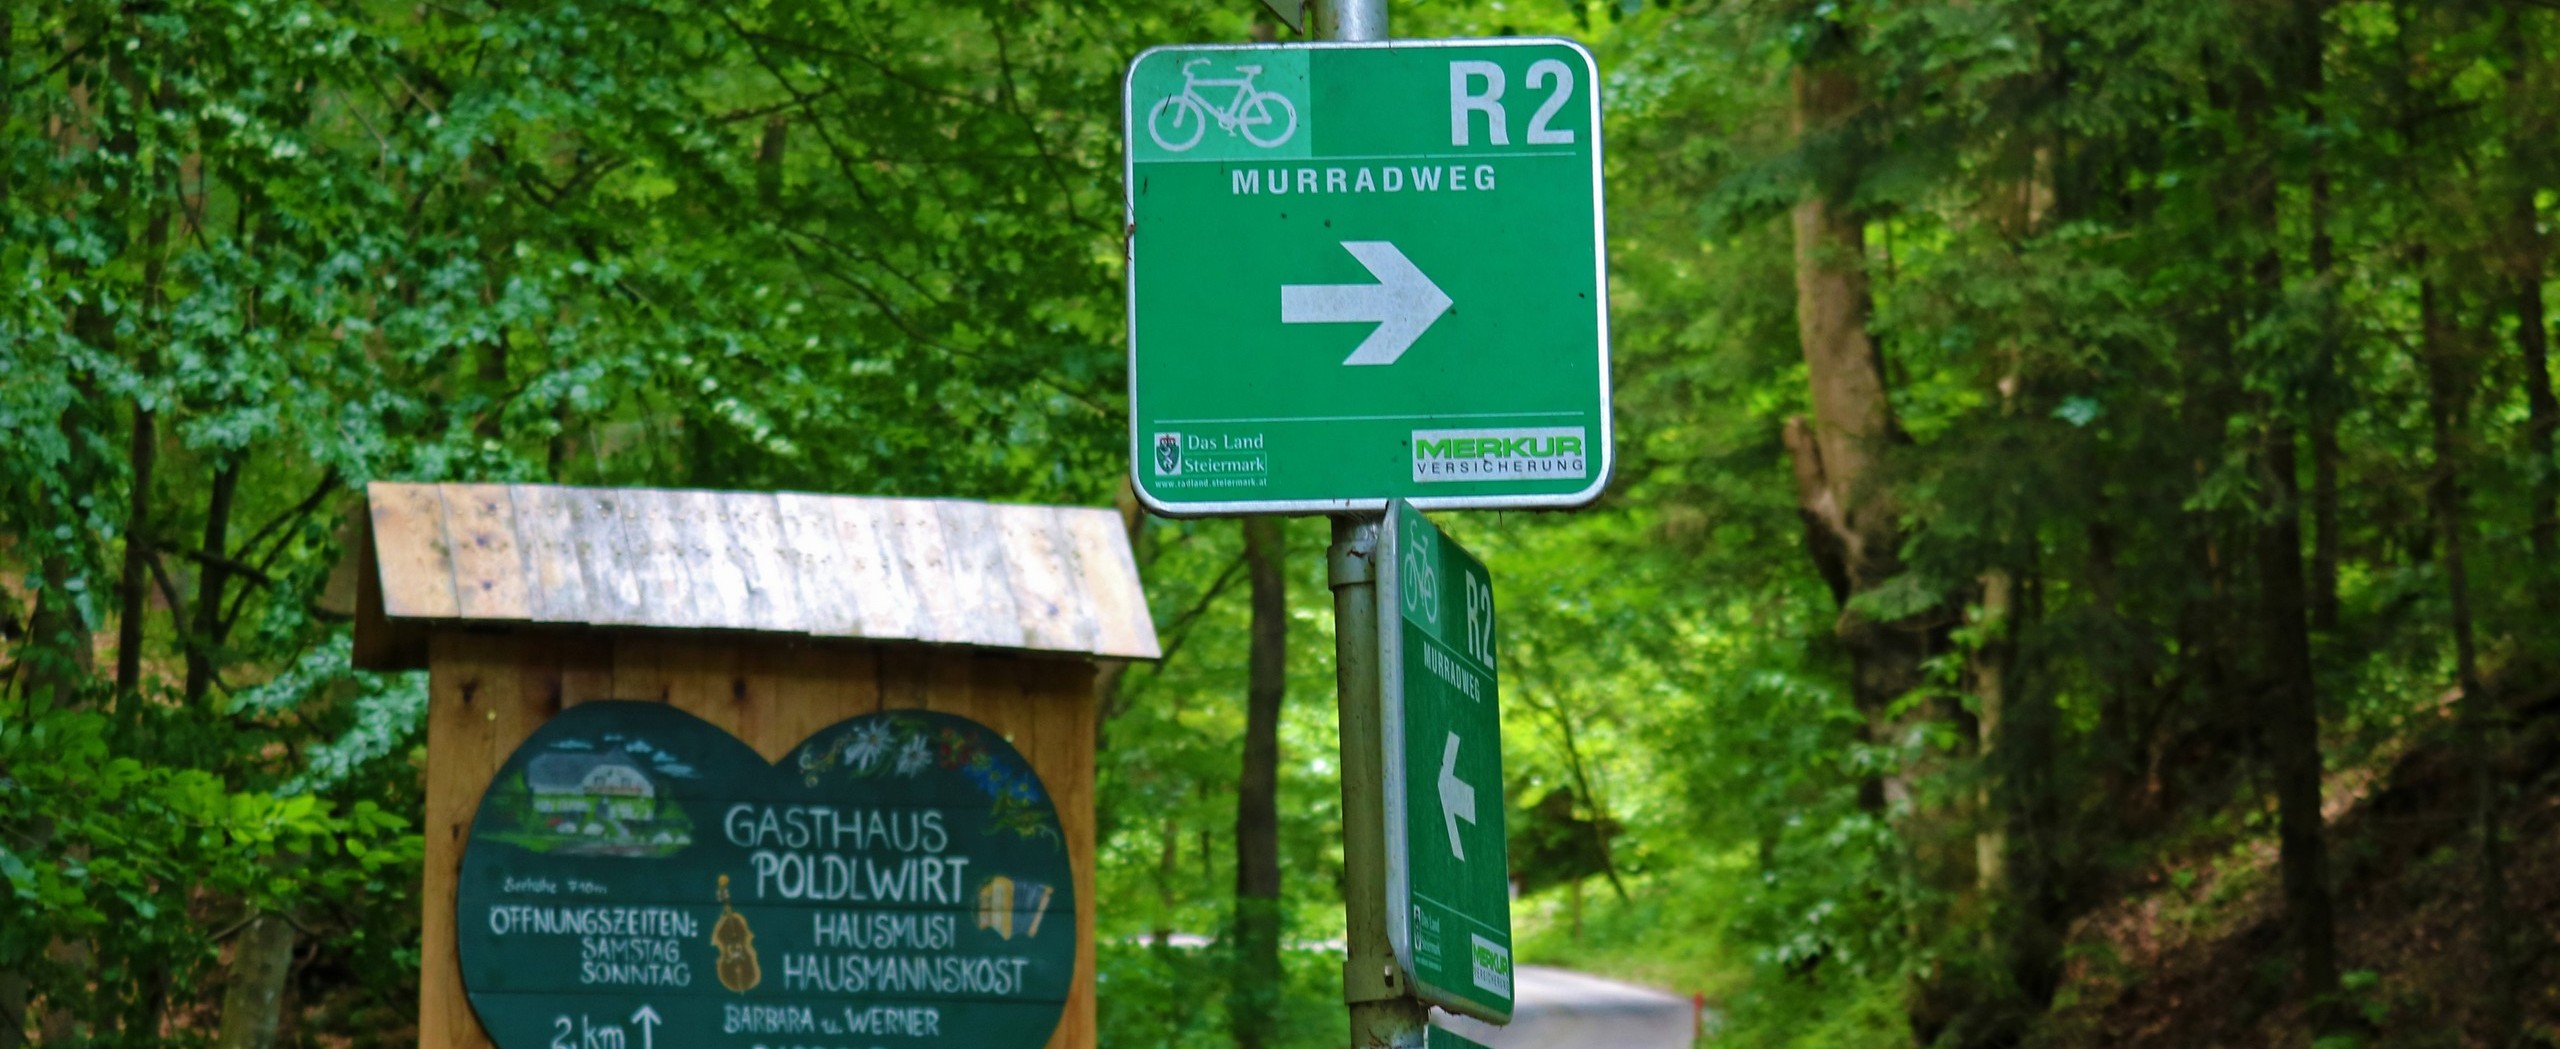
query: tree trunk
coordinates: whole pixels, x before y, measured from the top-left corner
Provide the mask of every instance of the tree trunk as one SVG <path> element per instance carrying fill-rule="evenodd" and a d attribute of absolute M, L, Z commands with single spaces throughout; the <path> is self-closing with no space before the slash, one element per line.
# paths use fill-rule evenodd
<path fill-rule="evenodd" d="M 1236 822 L 1235 982 L 1231 994 L 1230 1024 L 1237 1046 L 1258 1049 L 1276 1040 L 1282 976 L 1279 952 L 1281 879 L 1278 853 L 1277 776 L 1279 761 L 1278 725 L 1285 691 L 1286 604 L 1282 521 L 1260 516 L 1244 521 L 1251 610 L 1248 703 Z"/>
<path fill-rule="evenodd" d="M 1094 720 L 1094 748 L 1097 756 L 1107 749 L 1109 721 L 1119 713 L 1121 692 L 1131 664 L 1126 660 L 1104 660 L 1098 664 L 1094 687 L 1096 716 Z M 1151 559 L 1145 531 L 1146 513 L 1136 497 L 1132 481 L 1125 475 L 1121 479 L 1114 501 L 1132 553 L 1142 573 L 1150 566 Z"/>
<path fill-rule="evenodd" d="M 1976 1015 L 1966 1024 L 1963 1045 L 2015 1047 L 2029 1036 L 2035 1018 L 2048 1010 L 2062 984 L 2063 954 L 2071 907 L 2063 858 L 2072 851 L 2065 827 L 2069 820 L 2056 775 L 2059 713 L 2050 690 L 2033 687 L 2014 638 L 2042 617 L 2042 576 L 2032 560 L 2015 570 L 1987 573 L 1984 584 L 1982 624 L 1992 637 L 1976 654 L 1976 684 L 1983 689 L 1985 715 L 1979 728 L 1987 787 L 1982 824 L 1993 833 L 1981 844 L 1982 886 L 1991 916 L 1985 945 L 1997 960 L 2005 989 L 1975 992 Z"/>
<path fill-rule="evenodd" d="M 2440 539 L 2460 697 L 2457 713 L 2465 763 L 2470 769 L 2473 828 L 2476 840 L 2475 923 L 2491 976 L 2486 992 L 2491 1046 L 2505 1049 L 2522 1044 L 2521 991 L 2516 964 L 2504 868 L 2497 717 L 2478 675 L 2474 633 L 2467 586 L 2458 434 L 2467 410 L 2462 371 L 2444 331 L 2434 280 L 2422 278 L 2420 286 L 2422 352 L 2428 381 L 2432 466 L 2428 492 Z"/>
<path fill-rule="evenodd" d="M 1871 306 L 1863 262 L 1864 244 L 1860 221 L 1817 193 L 1793 208 L 1798 332 L 1808 371 L 1811 419 L 1790 420 L 1786 435 L 1797 478 L 1799 509 L 1807 523 L 1809 552 L 1844 599 L 1866 592 L 1900 574 L 1899 547 L 1903 539 L 1882 462 L 1896 435 L 1879 354 L 1868 333 Z M 1923 681 L 1918 663 L 1927 646 L 1919 632 L 1848 611 L 1846 602 L 1834 627 L 1852 654 L 1854 695 L 1861 708 L 1877 715 Z M 1795 125 L 1800 138 L 1842 120 L 1855 104 L 1853 84 L 1837 71 L 1797 70 L 1793 85 Z"/>
<path fill-rule="evenodd" d="M 42 557 L 39 568 L 44 588 L 37 594 L 28 621 L 27 650 L 19 657 L 27 669 L 27 694 L 55 707 L 75 704 L 93 663 L 88 627 L 71 598 L 72 563 L 68 554 L 52 553 Z"/>
<path fill-rule="evenodd" d="M 2350 1019 L 2339 1007 L 2334 903 L 2327 867 L 2317 686 L 2310 640 L 2310 586 L 2305 578 L 2297 448 L 2300 437 L 2292 420 L 2302 390 L 2280 389 L 2256 402 L 2262 420 L 2257 460 L 2262 496 L 2259 518 L 2250 525 L 2259 571 L 2260 658 L 2268 689 L 2260 733 L 2269 756 L 2278 804 L 2280 874 L 2286 917 L 2315 1037 L 2344 1032 Z M 2233 342 L 2283 301 L 2283 267 L 2279 253 L 2278 178 L 2268 126 L 2274 103 L 2268 85 L 2247 69 L 2230 73 L 2237 82 L 2235 188 L 2245 225 L 2255 242 L 2227 335 Z M 2317 59 L 2303 52 L 2311 42 L 2291 38 L 2273 44 L 2274 53 L 2295 62 L 2292 87 L 2299 90 Z M 2316 16 L 2307 0 L 2295 7 L 2297 19 Z"/>
<path fill-rule="evenodd" d="M 155 414 L 139 397 L 135 399 L 128 457 L 131 489 L 119 589 L 118 656 L 114 683 L 117 696 L 134 695 L 140 688 L 140 665 L 147 608 L 148 570 L 154 524 L 150 514 L 152 478 L 158 443 Z M 144 262 L 142 295 L 145 311 L 156 326 L 160 317 L 160 283 L 163 276 L 172 205 L 162 204 L 153 208 L 143 235 Z M 156 336 L 137 349 L 137 370 L 148 377 L 152 372 Z M 174 105 L 174 88 L 163 87 L 158 100 L 163 109 Z"/>
<path fill-rule="evenodd" d="M 1897 701 L 1925 684 L 1925 660 L 1945 642 L 1944 610 L 1933 608 L 1884 622 L 1855 610 L 1850 602 L 1901 574 L 1901 532 L 1886 455 L 1900 437 L 1890 406 L 1882 358 L 1867 329 L 1872 315 L 1861 220 L 1842 204 L 1855 177 L 1834 177 L 1806 195 L 1792 210 L 1799 338 L 1807 366 L 1811 418 L 1790 420 L 1784 434 L 1793 462 L 1800 508 L 1814 565 L 1844 600 L 1834 629 L 1851 662 L 1851 698 L 1866 717 L 1867 732 L 1899 751 L 1920 737 L 1921 722 L 1952 713 L 1932 703 L 1901 717 L 1891 713 Z M 1961 820 L 1944 806 L 1919 806 L 1915 784 L 1937 758 L 1923 751 L 1862 789 L 1862 800 L 1880 810 L 1907 812 L 1896 828 L 1912 858 L 1918 879 L 1934 898 L 1956 900 L 1975 890 L 1974 842 Z M 1791 124 L 1800 143 L 1839 132 L 1858 106 L 1855 81 L 1827 60 L 1850 50 L 1842 28 L 1827 24 L 1817 55 L 1791 74 Z M 1924 975 L 1908 1007 L 1914 1035 L 1924 1044 L 1934 1041 L 1979 995 L 1950 973 Z M 1935 914 L 1914 916 L 1914 936 L 1928 937 L 1945 923 Z"/>
<path fill-rule="evenodd" d="M 202 700 L 208 692 L 216 672 L 215 659 L 222 636 L 221 599 L 228 581 L 228 530 L 241 470 L 237 459 L 225 459 L 216 466 L 208 496 L 207 516 L 202 538 L 203 552 L 210 556 L 201 563 L 194 619 L 186 647 L 186 675 L 183 694 L 190 704 Z"/>
<path fill-rule="evenodd" d="M 1179 875 L 1179 847 L 1183 828 L 1173 813 L 1175 808 L 1167 806 L 1165 816 L 1160 825 L 1160 847 L 1157 870 L 1158 924 L 1153 933 L 1153 942 L 1158 948 L 1168 947 L 1173 930 L 1170 925 L 1177 901 L 1175 883 Z M 1185 709 L 1184 691 L 1176 689 L 1170 697 L 1170 718 L 1179 725 Z"/>
<path fill-rule="evenodd" d="M 762 133 L 757 158 L 757 189 L 759 201 L 774 221 L 779 222 L 783 180 L 783 166 L 787 148 L 788 115 L 778 113 L 768 117 Z"/>
<path fill-rule="evenodd" d="M 2543 290 L 2549 244 L 2539 229 L 2535 182 L 2548 176 L 2527 162 L 2515 176 L 2526 181 L 2514 190 L 2508 236 L 2513 244 L 2514 297 L 2518 321 L 2517 345 L 2524 373 L 2527 414 L 2525 449 L 2534 491 L 2529 505 L 2528 534 L 2536 572 L 2547 581 L 2560 559 L 2560 470 L 2554 463 L 2554 432 L 2560 425 L 2560 400 L 2555 400 L 2548 356 L 2548 322 Z M 2517 11 L 2506 32 L 2511 64 L 2507 82 L 2511 99 L 2533 98 L 2528 76 L 2536 66 L 2533 45 Z M 2529 109 L 2519 117 L 2509 151 L 2520 159 L 2548 155 L 2524 152 L 2520 147 L 2547 141 L 2551 122 Z M 2548 583 L 2533 588 L 2547 610 L 2560 605 L 2560 597 Z"/>
<path fill-rule="evenodd" d="M 27 1011 L 29 1006 L 30 984 L 26 977 L 15 971 L 0 971 L 0 1049 L 20 1049 L 27 1044 Z"/>
<path fill-rule="evenodd" d="M 10 60 L 13 52 L 10 44 L 14 39 L 15 10 L 13 6 L 0 9 L 0 84 L 14 84 L 18 78 Z M 0 129 L 9 126 L 13 111 L 14 90 L 0 90 Z M 5 212 L 11 196 L 10 165 L 0 164 L 0 212 Z M 0 975 L 0 1027 L 5 1027 L 8 1002 L 6 985 L 14 976 Z M 23 1036 L 0 1028 L 0 1049 L 8 1049 L 11 1039 Z"/>
<path fill-rule="evenodd" d="M 2514 293 L 2519 324 L 2517 343 L 2523 366 L 2528 415 L 2525 430 L 2525 450 L 2533 486 L 2528 529 L 2532 558 L 2539 572 L 2547 575 L 2560 560 L 2560 471 L 2554 464 L 2554 430 L 2560 427 L 2560 400 L 2555 400 L 2548 358 L 2548 332 L 2544 298 L 2542 261 L 2538 255 L 2531 257 L 2515 281 Z M 2550 586 L 2535 588 L 2547 603 L 2554 598 Z M 2530 199 L 2523 202 L 2524 222 L 2532 219 Z"/>
<path fill-rule="evenodd" d="M 1876 478 L 1895 432 L 1880 356 L 1867 330 L 1871 314 L 1862 224 L 1841 205 L 1817 193 L 1798 203 L 1792 213 L 1800 345 L 1807 362 L 1812 422 L 1808 443 L 1817 504 L 1805 506 L 1841 544 L 1840 557 L 1853 593 L 1897 573 L 1899 533 L 1888 494 Z M 1854 86 L 1845 74 L 1826 70 L 1798 70 L 1793 77 L 1794 122 L 1800 139 L 1846 118 L 1855 105 Z"/>
<path fill-rule="evenodd" d="M 2262 479 L 2271 508 L 2255 529 L 2261 570 L 2260 606 L 2269 683 L 2264 734 L 2276 780 L 2279 826 L 2279 861 L 2287 921 L 2299 959 L 2303 990 L 2319 1034 L 2336 1033 L 2346 1020 L 2335 1006 L 2338 987 L 2334 908 L 2328 877 L 2321 801 L 2322 774 L 2316 689 L 2305 604 L 2293 429 L 2278 412 L 2264 434 Z"/>
<path fill-rule="evenodd" d="M 1170 921 L 1177 901 L 1173 883 L 1178 874 L 1178 850 L 1181 827 L 1175 819 L 1168 817 L 1161 822 L 1159 830 L 1159 854 L 1156 874 L 1159 911 L 1156 923 L 1150 934 L 1150 942 L 1157 948 L 1168 947 L 1173 930 Z"/>
<path fill-rule="evenodd" d="M 295 944 L 295 928 L 283 915 L 263 912 L 250 920 L 240 933 L 229 968 L 220 1025 L 215 1044 L 218 1049 L 271 1049 L 275 1046 Z"/>
<path fill-rule="evenodd" d="M 2144 773 L 2149 748 L 2136 707 L 2150 678 L 2115 667 L 2119 661 L 2109 660 L 2110 672 L 2104 680 L 2096 735 L 2103 797 L 2116 826 L 2129 833 L 2139 824 L 2150 797 Z M 2110 504 L 2103 489 L 2096 493 L 2095 510 L 2084 527 L 2088 561 L 2086 575 L 2090 605 L 2110 639 L 2123 633 L 2124 610 L 2121 598 L 2115 531 L 2108 523 Z"/>
<path fill-rule="evenodd" d="M 1579 944 L 1583 937 L 1585 922 L 1584 878 L 1577 876 L 1568 880 L 1568 907 L 1570 918 L 1569 942 Z"/>
<path fill-rule="evenodd" d="M 2005 716 L 2010 699 L 2008 686 L 2011 649 L 2009 638 L 2013 583 L 2008 571 L 1995 569 L 1980 576 L 1979 615 L 1973 625 L 1981 636 L 1969 661 L 1973 688 L 1978 704 L 1979 759 L 1987 773 L 1977 796 L 1978 815 L 1976 838 L 1977 885 L 1995 899 L 2009 889 L 2007 855 L 2011 846 L 2007 822 L 2002 813 L 2011 807 L 2005 803 L 2016 797 L 2014 786 L 2003 790 L 2001 762 L 2012 757 L 2004 737 L 2010 727 Z"/>
<path fill-rule="evenodd" d="M 2334 245 L 2329 229 L 2330 187 L 2320 129 L 2325 125 L 2325 111 L 2319 100 L 2325 86 L 2321 2 L 2309 0 L 2297 4 L 2297 33 L 2302 35 L 2302 73 L 2306 123 L 2313 129 L 2308 191 L 2310 238 L 2307 260 L 2319 301 L 2312 371 L 2307 392 L 2312 462 L 2312 508 L 2314 539 L 2311 579 L 2310 612 L 2312 627 L 2323 632 L 2335 630 L 2339 622 L 2339 580 L 2341 549 L 2338 478 L 2339 456 L 2338 333 L 2334 315 Z"/>
<path fill-rule="evenodd" d="M 157 448 L 155 413 L 136 403 L 129 450 L 132 489 L 125 532 L 122 571 L 119 586 L 119 618 L 115 686 L 118 696 L 134 695 L 140 688 L 140 667 L 148 602 L 148 575 L 151 552 L 150 535 L 154 525 L 150 516 L 151 481 Z"/>
<path fill-rule="evenodd" d="M 510 372 L 508 339 L 504 331 L 499 331 L 479 347 L 475 371 L 478 382 L 489 402 L 474 428 L 475 435 L 485 440 L 499 440 L 504 434 L 503 415 L 506 406 Z"/>
<path fill-rule="evenodd" d="M 30 614 L 26 651 L 20 658 L 27 669 L 27 694 L 54 708 L 80 706 L 95 669 L 92 628 L 72 595 L 76 569 L 72 554 L 56 545 L 43 554 L 38 562 L 42 585 Z M 86 533 L 63 508 L 75 505 L 75 492 L 85 491 L 100 472 L 83 449 L 87 442 L 82 416 L 98 396 L 92 379 L 79 374 L 75 403 L 56 423 L 72 453 L 64 465 L 63 487 L 59 492 L 39 490 L 32 494 L 40 503 L 32 515 L 50 544 L 62 542 L 52 535 L 67 523 L 75 534 Z M 90 941 L 55 939 L 44 952 L 64 984 L 80 987 L 86 980 L 92 956 Z M 53 1000 L 39 1019 L 39 1042 L 46 1045 L 68 1044 L 84 1036 L 77 1016 L 59 1000 Z M 37 813 L 28 832 L 27 853 L 43 857 L 53 843 L 54 827 L 51 817 Z M 84 338 L 95 339 L 107 320 L 100 311 L 85 307 L 75 314 L 74 325 Z M 0 973 L 0 996 L 27 984 L 16 973 Z M 86 845 L 75 844 L 64 851 L 75 861 L 87 860 Z M 27 1007 L 0 997 L 0 1009 Z M 3 1038 L 20 1036 L 15 1028 Z"/>

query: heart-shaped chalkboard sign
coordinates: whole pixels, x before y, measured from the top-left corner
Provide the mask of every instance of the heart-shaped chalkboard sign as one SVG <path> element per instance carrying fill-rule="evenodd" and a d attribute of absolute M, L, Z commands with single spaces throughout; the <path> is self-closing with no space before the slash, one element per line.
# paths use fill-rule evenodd
<path fill-rule="evenodd" d="M 1075 887 L 1055 808 L 1034 770 L 997 732 L 966 718 L 926 711 L 888 711 L 851 718 L 813 735 L 775 766 L 720 728 L 665 704 L 613 701 L 575 705 L 543 725 L 505 762 L 480 803 L 465 851 L 457 897 L 458 950 L 466 993 L 483 1026 L 500 1049 L 768 1049 L 933 1043 L 987 1049 L 1035 1049 L 1047 1042 L 1061 1017 L 1076 963 Z"/>

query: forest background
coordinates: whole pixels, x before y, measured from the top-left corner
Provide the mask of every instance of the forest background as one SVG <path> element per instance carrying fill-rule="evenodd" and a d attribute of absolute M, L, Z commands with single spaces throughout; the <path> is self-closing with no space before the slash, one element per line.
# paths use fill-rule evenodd
<path fill-rule="evenodd" d="M 1719 1038 L 1745 1045 L 2522 1045 L 2560 1025 L 2560 788 L 2554 788 L 2555 419 L 2546 316 L 2560 10 L 2543 0 L 1699 0 L 1396 3 L 1399 36 L 1566 35 L 1589 42 L 1604 69 L 1619 476 L 1583 513 L 1446 515 L 1497 577 L 1521 960 L 1580 966 L 1707 997 Z M 1144 46 L 1283 37 L 1254 5 L 997 0 L 36 0 L 0 6 L 0 435 L 0 1044 L 394 1045 L 414 1042 L 422 681 L 348 670 L 344 522 L 376 478 L 751 488 L 1109 504 L 1126 498 L 1118 77 Z M 1322 523 L 1132 520 L 1167 659 L 1105 675 L 1099 892 L 1104 1042 L 1121 1047 L 1336 1044 L 1340 864 Z"/>

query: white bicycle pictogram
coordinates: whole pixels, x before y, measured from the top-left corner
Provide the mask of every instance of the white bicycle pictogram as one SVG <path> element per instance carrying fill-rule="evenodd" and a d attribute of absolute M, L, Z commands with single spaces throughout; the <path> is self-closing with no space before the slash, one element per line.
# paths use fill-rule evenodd
<path fill-rule="evenodd" d="M 1281 93 L 1257 89 L 1253 81 L 1264 69 L 1259 65 L 1236 65 L 1240 77 L 1212 79 L 1197 76 L 1192 68 L 1212 61 L 1206 57 L 1183 63 L 1184 92 L 1162 99 L 1150 112 L 1148 128 L 1157 145 L 1170 152 L 1184 152 L 1199 144 L 1211 120 L 1230 136 L 1240 133 L 1257 147 L 1274 148 L 1288 141 L 1297 129 L 1297 114 L 1292 102 Z M 1201 88 L 1233 88 L 1235 93 L 1224 107 L 1211 104 L 1200 92 Z M 1277 134 L 1265 133 L 1276 124 Z"/>

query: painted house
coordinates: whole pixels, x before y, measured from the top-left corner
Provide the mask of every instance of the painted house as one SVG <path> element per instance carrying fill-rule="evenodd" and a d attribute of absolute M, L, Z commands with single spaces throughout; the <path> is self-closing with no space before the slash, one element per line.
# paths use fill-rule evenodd
<path fill-rule="evenodd" d="M 642 769 L 626 754 L 618 750 L 598 753 L 554 752 L 535 757 L 526 767 L 525 776 L 535 812 L 551 819 L 642 821 L 654 819 L 657 802 L 654 785 Z"/>

